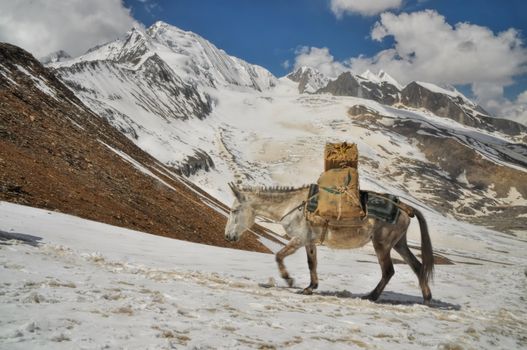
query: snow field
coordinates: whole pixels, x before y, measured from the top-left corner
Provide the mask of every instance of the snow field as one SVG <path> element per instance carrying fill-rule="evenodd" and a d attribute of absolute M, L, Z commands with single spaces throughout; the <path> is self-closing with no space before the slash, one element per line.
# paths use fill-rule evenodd
<path fill-rule="evenodd" d="M 432 286 L 434 300 L 431 309 L 422 305 L 416 278 L 406 265 L 396 265 L 396 273 L 379 302 L 374 303 L 357 298 L 375 286 L 381 274 L 370 246 L 355 251 L 319 248 L 320 291 L 314 296 L 298 295 L 296 289 L 286 289 L 278 274 L 272 255 L 225 249 L 164 238 L 85 220 L 62 214 L 0 202 L 0 321 L 0 349 L 42 348 L 47 349 L 98 348 L 156 349 L 185 348 L 215 349 L 222 348 L 330 348 L 403 349 L 448 348 L 509 349 L 526 347 L 527 341 L 525 257 L 517 251 L 493 253 L 492 258 L 503 257 L 500 261 L 475 260 L 468 254 L 447 255 L 452 260 L 465 263 L 436 266 L 436 282 Z M 285 261 L 299 288 L 307 285 L 309 277 L 304 251 L 300 251 Z M 276 280 L 278 287 L 266 289 L 258 285 Z M 525 249 L 525 242 L 517 242 L 518 248 Z"/>

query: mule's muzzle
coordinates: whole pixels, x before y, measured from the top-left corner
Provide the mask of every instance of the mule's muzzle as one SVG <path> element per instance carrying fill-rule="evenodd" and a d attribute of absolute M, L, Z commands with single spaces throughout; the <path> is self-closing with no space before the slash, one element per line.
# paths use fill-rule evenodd
<path fill-rule="evenodd" d="M 227 241 L 232 242 L 238 242 L 240 240 L 239 236 L 235 235 L 226 234 L 225 237 Z"/>

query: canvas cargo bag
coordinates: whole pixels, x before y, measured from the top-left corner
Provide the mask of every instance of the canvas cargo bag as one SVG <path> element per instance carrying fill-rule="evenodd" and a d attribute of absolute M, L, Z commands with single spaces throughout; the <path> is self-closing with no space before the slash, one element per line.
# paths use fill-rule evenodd
<path fill-rule="evenodd" d="M 325 147 L 324 153 L 325 165 L 324 170 L 326 171 L 331 169 L 351 167 L 357 169 L 358 165 L 358 150 L 356 144 L 353 143 L 349 144 L 344 142 L 342 143 L 327 143 Z"/>
<path fill-rule="evenodd" d="M 315 214 L 331 222 L 333 222 L 345 219 L 362 218 L 365 214 L 362 208 L 360 199 L 358 173 L 357 169 L 349 167 L 344 168 L 331 169 L 323 173 L 318 180 L 318 205 Z"/>

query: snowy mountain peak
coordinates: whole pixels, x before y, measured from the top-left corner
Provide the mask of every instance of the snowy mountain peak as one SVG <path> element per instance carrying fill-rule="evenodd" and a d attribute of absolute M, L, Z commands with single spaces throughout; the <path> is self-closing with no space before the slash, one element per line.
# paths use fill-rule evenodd
<path fill-rule="evenodd" d="M 128 31 L 125 37 L 127 40 L 128 41 L 136 42 L 139 40 L 147 40 L 146 35 L 146 33 L 140 28 L 134 26 Z"/>
<path fill-rule="evenodd" d="M 201 85 L 212 86 L 230 86 L 248 87 L 258 90 L 265 90 L 276 85 L 276 78 L 268 71 L 262 67 L 250 64 L 240 59 L 229 55 L 204 38 L 196 34 L 162 22 L 157 22 L 148 29 L 147 33 L 155 44 L 155 51 L 185 80 L 192 80 Z"/>
<path fill-rule="evenodd" d="M 294 71 L 294 72 L 289 74 L 287 77 L 291 80 L 299 83 L 298 89 L 300 93 L 306 92 L 309 93 L 314 93 L 328 84 L 329 78 L 315 68 L 307 66 L 302 66 Z"/>
<path fill-rule="evenodd" d="M 405 87 L 402 85 L 395 79 L 383 70 L 380 70 L 378 74 L 379 79 L 384 82 L 391 84 L 395 86 L 400 90 L 401 90 Z"/>
<path fill-rule="evenodd" d="M 148 28 L 150 29 L 154 29 L 164 27 L 171 26 L 171 25 L 161 20 L 157 20 L 151 27 Z"/>
<path fill-rule="evenodd" d="M 146 30 L 147 35 L 151 37 L 155 36 L 156 32 L 161 29 L 170 26 L 168 23 L 161 21 L 157 21 L 148 28 Z"/>
<path fill-rule="evenodd" d="M 403 86 L 387 73 L 383 70 L 380 70 L 377 75 L 369 70 L 364 71 L 360 76 L 361 77 L 372 82 L 377 84 L 381 84 L 384 82 L 395 86 L 397 89 L 402 90 Z"/>
<path fill-rule="evenodd" d="M 146 29 L 146 33 L 151 37 L 156 37 L 159 31 L 161 33 L 167 32 L 171 32 L 171 36 L 175 39 L 179 36 L 184 35 L 188 35 L 196 37 L 200 36 L 190 31 L 186 31 L 177 27 L 162 21 L 157 21 L 152 25 Z"/>
<path fill-rule="evenodd" d="M 379 79 L 378 75 L 377 75 L 373 73 L 368 69 L 360 75 L 362 77 L 373 82 L 380 83 L 380 79 Z"/>
<path fill-rule="evenodd" d="M 122 38 L 90 50 L 84 55 L 63 64 L 57 63 L 51 65 L 56 68 L 69 67 L 76 63 L 91 61 L 110 61 L 117 62 L 135 70 L 140 68 L 147 59 L 155 54 L 166 63 L 177 77 L 192 85 L 212 87 L 227 86 L 239 88 L 251 88 L 259 91 L 268 89 L 276 85 L 277 79 L 268 71 L 262 67 L 250 64 L 228 54 L 197 34 L 177 28 L 162 21 L 158 21 L 145 31 L 140 28 L 134 27 Z"/>

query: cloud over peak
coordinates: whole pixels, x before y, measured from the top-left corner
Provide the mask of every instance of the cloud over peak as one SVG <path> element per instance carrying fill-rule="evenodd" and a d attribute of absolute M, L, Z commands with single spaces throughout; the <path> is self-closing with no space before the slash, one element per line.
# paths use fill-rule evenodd
<path fill-rule="evenodd" d="M 294 67 L 295 70 L 304 66 L 316 68 L 319 71 L 330 78 L 334 78 L 349 69 L 345 62 L 343 63 L 335 61 L 334 57 L 330 54 L 329 49 L 325 47 L 323 48 L 311 47 L 303 46 L 295 51 L 296 55 Z"/>

